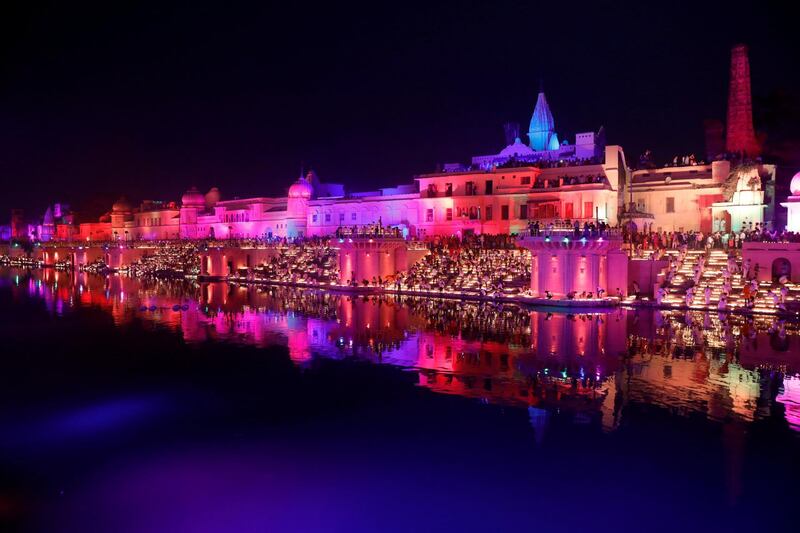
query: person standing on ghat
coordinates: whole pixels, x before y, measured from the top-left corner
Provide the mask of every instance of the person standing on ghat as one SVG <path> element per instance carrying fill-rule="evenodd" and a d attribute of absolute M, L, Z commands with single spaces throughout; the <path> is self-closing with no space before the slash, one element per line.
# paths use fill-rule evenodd
<path fill-rule="evenodd" d="M 666 295 L 666 291 L 663 287 L 659 287 L 656 292 L 656 302 L 659 307 L 662 303 L 665 295 Z"/>

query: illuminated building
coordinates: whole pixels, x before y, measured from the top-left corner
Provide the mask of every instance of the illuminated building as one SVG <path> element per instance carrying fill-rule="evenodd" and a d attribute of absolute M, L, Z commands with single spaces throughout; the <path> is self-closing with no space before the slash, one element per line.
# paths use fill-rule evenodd
<path fill-rule="evenodd" d="M 790 195 L 785 202 L 780 204 L 787 209 L 787 221 L 786 230 L 800 233 L 800 171 L 793 176 L 790 185 Z"/>
<path fill-rule="evenodd" d="M 284 238 L 331 235 L 341 228 L 379 224 L 398 228 L 404 236 L 419 236 L 522 233 L 530 222 L 606 223 L 616 227 L 628 212 L 646 214 L 642 222 L 657 231 L 739 231 L 774 219 L 775 166 L 748 159 L 760 153 L 753 129 L 749 66 L 745 47 L 737 46 L 732 51 L 726 154 L 717 154 L 721 159 L 708 163 L 694 162 L 660 168 L 630 169 L 621 146 L 606 145 L 604 131 L 576 133 L 574 144 L 559 140 L 552 111 L 543 90 L 538 94 L 525 142 L 521 139 L 518 125 L 506 124 L 506 146 L 495 154 L 472 157 L 470 164 L 446 163 L 439 172 L 418 174 L 412 183 L 360 192 L 345 191 L 344 185 L 322 182 L 312 170 L 295 181 L 284 196 L 224 199 L 215 187 L 204 195 L 195 188 L 188 189 L 179 202 L 147 200 L 135 207 L 122 197 L 98 221 L 80 224 L 76 229 L 49 209 L 35 231 L 24 231 L 16 218 L 7 234 L 25 234 L 37 240 L 127 241 L 175 239 Z M 790 215 L 791 228 L 800 225 L 794 209 Z"/>
<path fill-rule="evenodd" d="M 730 161 L 721 160 L 706 164 L 638 170 L 632 172 L 632 185 L 629 194 L 637 210 L 651 214 L 653 218 L 651 222 L 653 231 L 700 231 L 704 232 L 752 229 L 753 225 L 774 220 L 775 165 L 755 163 L 732 168 Z"/>
<path fill-rule="evenodd" d="M 338 228 L 379 224 L 401 228 L 403 236 L 462 235 L 469 233 L 512 233 L 526 230 L 529 220 L 551 221 L 562 220 L 615 223 L 621 188 L 627 170 L 621 147 L 605 146 L 602 133 L 579 133 L 574 145 L 558 142 L 553 116 L 544 94 L 540 92 L 530 125 L 529 144 L 522 144 L 518 137 L 496 155 L 473 157 L 471 165 L 445 165 L 444 171 L 417 176 L 414 183 L 362 192 L 346 192 L 342 185 L 322 182 L 312 170 L 289 186 L 286 196 L 223 200 L 217 188 L 204 195 L 195 188 L 188 189 L 179 202 L 146 200 L 136 207 L 122 197 L 96 222 L 82 223 L 76 231 L 51 231 L 40 235 L 39 240 L 76 238 L 85 241 L 119 241 L 210 238 L 287 238 L 333 234 Z"/>

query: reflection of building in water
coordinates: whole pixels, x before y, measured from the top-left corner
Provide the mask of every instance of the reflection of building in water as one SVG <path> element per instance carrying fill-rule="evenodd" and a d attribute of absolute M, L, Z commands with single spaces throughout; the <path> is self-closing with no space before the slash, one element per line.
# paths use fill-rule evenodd
<path fill-rule="evenodd" d="M 782 322 L 764 318 L 718 316 L 704 313 L 657 312 L 652 327 L 639 327 L 635 334 L 629 334 L 629 351 L 631 355 L 628 379 L 627 400 L 659 405 L 685 412 L 702 412 L 715 419 L 723 420 L 733 417 L 749 421 L 762 416 L 768 416 L 768 390 L 764 376 L 757 368 L 761 365 L 783 367 L 788 363 L 796 365 L 785 350 L 795 340 L 775 343 L 775 339 L 786 338 L 786 326 Z"/>
<path fill-rule="evenodd" d="M 53 270 L 17 270 L 0 275 L 0 287 L 10 288 L 13 298 L 30 297 L 42 300 L 50 313 L 65 314 L 77 307 L 92 306 L 106 310 L 118 325 L 135 320 L 177 332 L 189 343 L 225 342 L 262 347 L 287 346 L 289 358 L 301 365 L 315 358 L 353 358 L 419 370 L 419 385 L 437 392 L 474 398 L 493 403 L 528 406 L 539 439 L 546 425 L 557 419 L 611 429 L 618 427 L 630 402 L 659 406 L 680 414 L 701 413 L 715 420 L 735 419 L 746 422 L 783 413 L 790 426 L 800 431 L 800 378 L 783 375 L 798 368 L 798 327 L 768 318 L 721 317 L 701 313 L 620 311 L 608 314 L 570 315 L 530 311 L 515 306 L 418 298 L 368 297 L 356 298 L 312 290 L 243 287 L 222 283 L 195 285 L 117 276 L 105 277 Z"/>
<path fill-rule="evenodd" d="M 526 333 L 509 342 L 499 342 L 492 339 L 492 331 L 480 335 L 460 334 L 445 335 L 429 331 L 419 334 L 419 359 L 416 366 L 426 370 L 420 373 L 420 384 L 440 392 L 532 406 L 580 405 L 582 413 L 588 408 L 596 410 L 606 391 L 603 381 L 608 372 L 614 369 L 619 359 L 607 354 L 624 349 L 624 332 L 616 329 L 625 324 L 611 315 L 557 315 L 534 312 L 524 312 L 527 324 Z M 615 339 L 620 339 L 620 346 L 615 347 Z"/>
<path fill-rule="evenodd" d="M 729 416 L 735 416 L 750 420 L 754 418 L 760 393 L 760 380 L 757 372 L 744 369 L 740 366 L 717 358 L 709 359 L 699 353 L 695 358 L 678 358 L 659 355 L 640 354 L 633 361 L 628 400 L 659 405 L 685 412 L 706 412 L 710 418 L 725 419 Z"/>
<path fill-rule="evenodd" d="M 785 411 L 785 417 L 790 426 L 796 431 L 800 431 L 800 376 L 786 376 L 783 380 L 783 391 L 776 397 L 776 401 L 784 405 Z"/>

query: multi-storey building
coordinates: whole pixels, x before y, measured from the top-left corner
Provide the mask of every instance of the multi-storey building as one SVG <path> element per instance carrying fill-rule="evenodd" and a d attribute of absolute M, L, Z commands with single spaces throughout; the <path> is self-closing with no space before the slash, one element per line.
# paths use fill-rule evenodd
<path fill-rule="evenodd" d="M 378 224 L 397 227 L 406 235 L 422 236 L 520 232 L 527 228 L 529 221 L 616 222 L 620 196 L 627 172 L 623 150 L 616 146 L 605 146 L 602 132 L 577 134 L 575 145 L 558 141 L 551 112 L 544 95 L 540 92 L 530 125 L 528 144 L 523 144 L 515 131 L 508 145 L 495 155 L 474 157 L 470 165 L 448 164 L 441 171 L 417 176 L 413 183 L 370 191 L 347 193 L 342 185 L 321 182 L 313 171 L 300 178 L 289 188 L 286 196 L 222 200 L 218 188 L 204 195 L 194 188 L 187 190 L 180 202 L 146 201 L 135 207 L 122 197 L 98 222 L 81 224 L 78 231 L 60 231 L 52 234 L 73 236 L 85 240 L 149 240 L 183 238 L 264 238 L 330 235 L 340 228 Z"/>
<path fill-rule="evenodd" d="M 405 235 L 419 236 L 516 233 L 526 230 L 530 221 L 575 223 L 604 222 L 614 226 L 639 219 L 655 231 L 725 231 L 751 227 L 774 218 L 775 165 L 755 163 L 733 167 L 726 159 L 746 160 L 745 154 L 759 153 L 753 137 L 746 47 L 733 49 L 726 153 L 713 162 L 631 171 L 620 146 L 606 145 L 604 131 L 576 133 L 574 144 L 559 140 L 552 112 L 543 91 L 539 93 L 524 144 L 515 125 L 506 125 L 506 146 L 494 155 L 473 156 L 469 164 L 445 164 L 440 171 L 418 175 L 412 183 L 362 192 L 346 192 L 343 185 L 323 182 L 311 171 L 288 188 L 286 196 L 223 200 L 215 187 L 205 195 L 191 187 L 178 202 L 146 201 L 135 207 L 122 198 L 96 222 L 74 225 L 58 206 L 47 211 L 41 224 L 22 228 L 18 215 L 6 229 L 0 228 L 0 237 L 19 237 L 23 232 L 33 239 L 144 240 L 187 238 L 275 238 L 329 235 L 341 228 L 378 224 L 398 228 Z M 797 228 L 796 206 L 789 201 L 791 226 Z"/>

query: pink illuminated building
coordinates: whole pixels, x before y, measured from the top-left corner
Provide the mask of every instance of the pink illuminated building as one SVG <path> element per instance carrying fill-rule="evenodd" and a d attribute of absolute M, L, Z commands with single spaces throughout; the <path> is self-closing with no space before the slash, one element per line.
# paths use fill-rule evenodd
<path fill-rule="evenodd" d="M 539 92 L 524 143 L 517 125 L 507 123 L 505 145 L 496 154 L 473 156 L 469 164 L 449 163 L 436 172 L 417 175 L 412 183 L 360 192 L 345 191 L 344 185 L 322 182 L 312 170 L 295 181 L 284 196 L 224 199 L 216 187 L 204 194 L 192 186 L 178 202 L 146 200 L 135 206 L 122 197 L 98 221 L 76 225 L 49 208 L 41 224 L 23 227 L 17 216 L 0 236 L 6 239 L 19 234 L 36 240 L 127 241 L 176 239 L 283 238 L 332 235 L 340 228 L 377 224 L 394 227 L 405 237 L 524 233 L 530 221 L 580 223 L 603 222 L 616 227 L 627 209 L 647 214 L 648 229 L 663 231 L 735 231 L 774 220 L 775 166 L 739 157 L 734 165 L 720 154 L 720 160 L 656 168 L 630 169 L 621 146 L 606 145 L 604 131 L 576 133 L 573 144 L 557 134 L 554 116 L 544 92 Z M 753 157 L 761 152 L 753 129 L 749 63 L 746 47 L 738 45 L 732 49 L 726 151 Z M 788 203 L 791 227 L 797 232 L 794 193 Z"/>
<path fill-rule="evenodd" d="M 122 197 L 97 222 L 83 223 L 73 231 L 50 231 L 48 239 L 95 241 L 115 240 L 123 241 L 211 238 L 287 238 L 333 234 L 338 228 L 376 224 L 397 227 L 404 236 L 463 235 L 470 233 L 512 233 L 527 230 L 529 220 L 565 220 L 616 224 L 618 207 L 627 170 L 622 149 L 616 146 L 605 146 L 603 133 L 579 133 L 574 144 L 558 141 L 552 114 L 544 94 L 540 92 L 528 132 L 529 141 L 526 145 L 516 136 L 495 155 L 473 157 L 471 165 L 447 164 L 441 172 L 418 175 L 413 183 L 361 192 L 346 192 L 342 185 L 322 182 L 312 170 L 290 185 L 286 196 L 224 200 L 216 187 L 204 194 L 194 188 L 188 189 L 179 202 L 145 201 L 135 206 Z"/>

